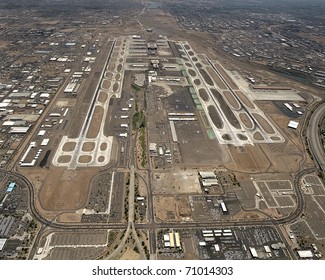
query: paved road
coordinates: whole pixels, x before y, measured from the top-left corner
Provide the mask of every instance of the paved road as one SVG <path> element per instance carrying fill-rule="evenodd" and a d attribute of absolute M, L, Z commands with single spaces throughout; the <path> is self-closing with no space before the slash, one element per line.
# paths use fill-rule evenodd
<path fill-rule="evenodd" d="M 313 113 L 310 118 L 310 119 L 306 132 L 309 149 L 313 157 L 317 163 L 324 174 L 325 174 L 325 156 L 324 149 L 321 142 L 320 137 L 319 125 L 325 115 L 325 103 L 322 103 Z"/>
<path fill-rule="evenodd" d="M 69 231 L 84 230 L 88 231 L 98 229 L 128 229 L 129 232 L 132 224 L 133 229 L 147 229 L 150 233 L 150 248 L 153 255 L 156 253 L 156 247 L 155 232 L 157 229 L 168 228 L 190 228 L 188 229 L 199 228 L 221 227 L 242 226 L 262 226 L 271 225 L 276 226 L 289 223 L 297 219 L 302 214 L 304 207 L 304 202 L 303 195 L 300 188 L 300 182 L 302 177 L 317 170 L 314 168 L 302 170 L 295 175 L 294 184 L 297 196 L 297 208 L 287 217 L 276 220 L 269 217 L 264 220 L 253 221 L 255 220 L 245 221 L 240 220 L 234 221 L 218 221 L 196 222 L 172 223 L 156 223 L 152 220 L 145 224 L 135 224 L 132 222 L 134 215 L 130 214 L 128 223 L 85 224 L 59 224 L 54 220 L 50 221 L 44 218 L 38 211 L 34 203 L 34 190 L 30 181 L 22 175 L 17 173 L 5 170 L 0 170 L 15 178 L 26 185 L 29 191 L 29 200 L 30 210 L 35 219 L 39 221 L 44 226 L 41 228 L 49 227 L 55 229 Z M 36 245 L 39 241 L 39 238 L 35 243 Z M 133 171 L 134 172 L 133 165 L 132 167 Z M 134 196 L 132 200 L 134 201 Z M 132 213 L 132 208 L 130 212 Z"/>

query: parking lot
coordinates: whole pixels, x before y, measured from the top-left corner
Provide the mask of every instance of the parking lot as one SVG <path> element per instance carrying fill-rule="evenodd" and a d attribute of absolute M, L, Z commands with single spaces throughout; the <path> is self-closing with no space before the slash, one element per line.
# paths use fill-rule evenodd
<path fill-rule="evenodd" d="M 235 259 L 252 259 L 253 257 L 248 248 L 254 248 L 256 251 L 259 259 L 287 259 L 288 257 L 284 244 L 282 242 L 276 229 L 272 227 L 239 227 L 233 228 L 214 228 L 196 231 L 196 238 L 198 242 L 205 242 L 198 244 L 198 252 L 200 256 L 200 259 L 228 259 L 226 260 Z M 264 246 L 268 246 L 268 250 L 264 247 Z"/>

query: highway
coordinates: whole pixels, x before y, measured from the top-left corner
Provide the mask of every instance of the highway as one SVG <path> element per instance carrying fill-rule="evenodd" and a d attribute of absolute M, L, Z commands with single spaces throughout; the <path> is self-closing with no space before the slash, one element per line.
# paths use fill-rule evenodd
<path fill-rule="evenodd" d="M 152 201 L 150 201 L 149 209 L 149 222 L 137 224 L 133 222 L 133 229 L 146 229 L 149 233 L 150 252 L 152 259 L 156 252 L 156 230 L 161 229 L 168 229 L 172 228 L 183 229 L 202 229 L 214 227 L 263 226 L 277 226 L 290 223 L 296 220 L 302 213 L 304 209 L 304 198 L 300 186 L 301 179 L 308 174 L 319 170 L 315 168 L 309 168 L 298 172 L 294 176 L 293 184 L 295 189 L 297 202 L 297 207 L 289 216 L 279 219 L 274 219 L 269 216 L 262 220 L 233 220 L 217 221 L 195 222 L 164 222 L 156 223 L 153 218 L 153 209 Z M 55 219 L 48 220 L 41 215 L 35 205 L 35 197 L 33 185 L 26 177 L 16 172 L 0 169 L 0 172 L 2 172 L 16 180 L 17 183 L 23 184 L 28 188 L 29 196 L 29 208 L 32 215 L 42 226 L 40 233 L 41 233 L 46 229 L 62 230 L 70 232 L 81 231 L 101 230 L 106 229 L 116 229 L 125 230 L 130 228 L 130 221 L 134 220 L 129 215 L 129 222 L 121 223 L 89 223 L 85 224 L 75 223 L 65 223 L 67 224 L 57 223 Z M 37 246 L 41 238 L 42 234 L 38 234 L 34 243 Z M 289 244 L 286 245 L 292 257 L 295 255 L 290 248 Z M 281 232 L 282 239 L 286 242 L 284 237 Z M 34 254 L 29 254 L 32 259 Z M 131 211 L 130 215 L 134 216 Z M 35 248 L 31 251 L 35 252 Z M 132 204 L 129 200 L 129 204 L 132 205 Z"/>
<path fill-rule="evenodd" d="M 309 123 L 306 130 L 307 141 L 309 148 L 310 151 L 314 159 L 323 173 L 324 175 L 325 173 L 325 156 L 324 149 L 321 142 L 320 137 L 319 125 L 325 116 L 325 103 L 322 103 L 312 114 L 310 118 Z"/>

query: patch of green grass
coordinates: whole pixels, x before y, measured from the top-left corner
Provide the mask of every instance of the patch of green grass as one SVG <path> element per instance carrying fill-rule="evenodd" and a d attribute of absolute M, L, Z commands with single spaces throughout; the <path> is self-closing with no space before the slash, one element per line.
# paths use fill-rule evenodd
<path fill-rule="evenodd" d="M 134 84 L 132 84 L 132 87 L 135 91 L 139 92 L 137 91 L 141 91 L 141 89 L 138 85 Z"/>
<path fill-rule="evenodd" d="M 144 111 L 139 111 L 135 113 L 132 118 L 132 126 L 133 130 L 138 130 L 136 129 L 141 128 L 145 127 L 145 122 L 146 122 L 144 113 L 142 112 Z"/>

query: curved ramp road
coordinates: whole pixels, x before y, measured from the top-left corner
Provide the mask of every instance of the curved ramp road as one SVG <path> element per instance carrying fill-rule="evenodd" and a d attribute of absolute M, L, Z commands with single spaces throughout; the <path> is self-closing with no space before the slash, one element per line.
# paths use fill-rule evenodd
<path fill-rule="evenodd" d="M 306 132 L 309 149 L 312 154 L 313 157 L 316 161 L 323 173 L 325 173 L 325 156 L 324 149 L 321 142 L 320 137 L 319 125 L 324 117 L 325 115 L 325 103 L 322 103 L 313 113 L 310 118 L 310 119 Z"/>

